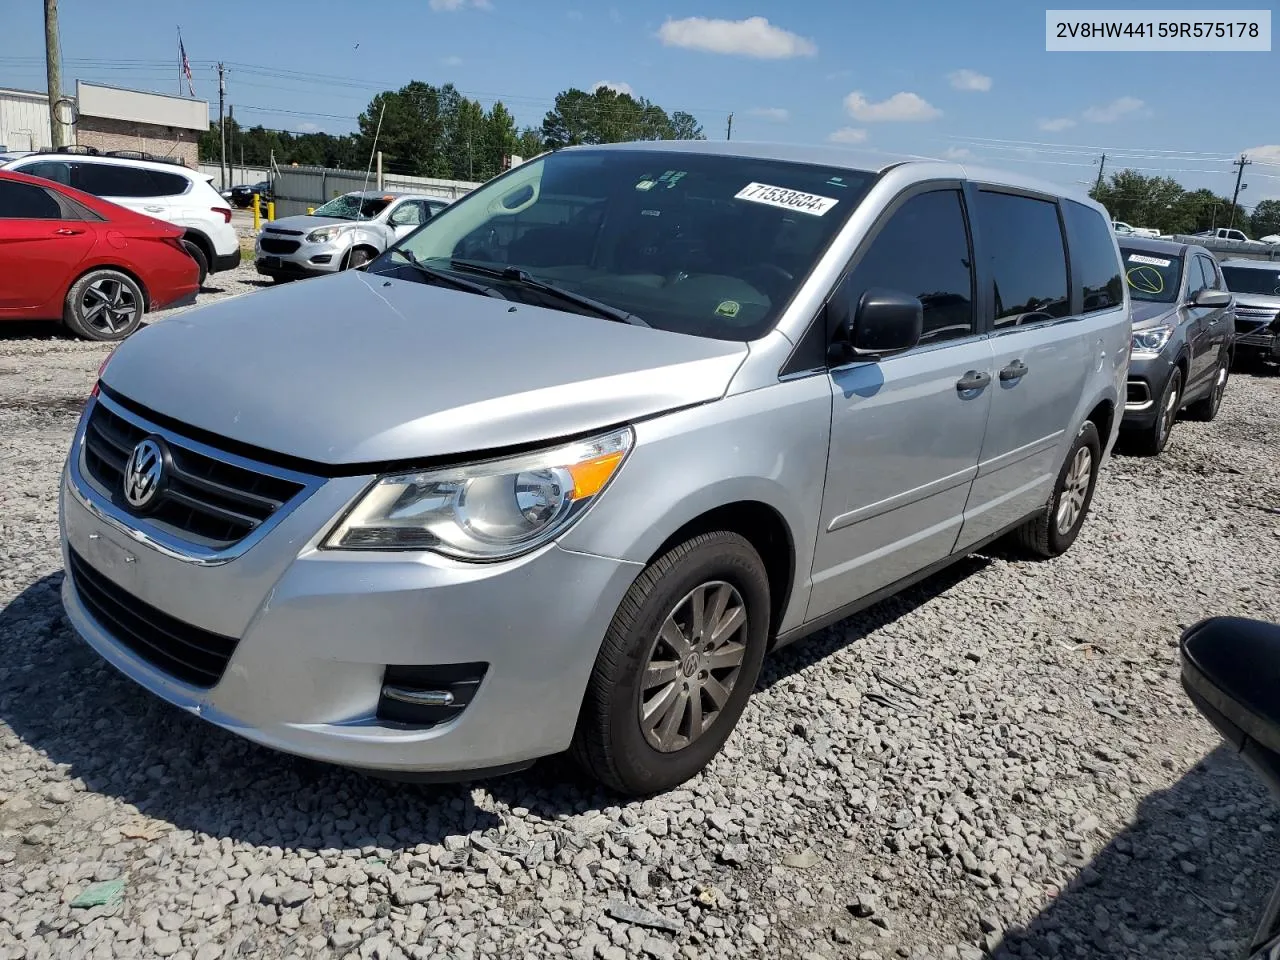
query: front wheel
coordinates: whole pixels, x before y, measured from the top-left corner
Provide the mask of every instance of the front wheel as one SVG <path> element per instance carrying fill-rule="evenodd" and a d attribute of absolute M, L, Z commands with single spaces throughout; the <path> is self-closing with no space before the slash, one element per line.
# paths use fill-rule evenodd
<path fill-rule="evenodd" d="M 1158 455 L 1165 449 L 1181 408 L 1182 392 L 1183 383 L 1181 369 L 1175 366 L 1160 396 L 1154 421 L 1151 425 L 1135 435 L 1133 439 L 1136 452 L 1148 456 Z"/>
<path fill-rule="evenodd" d="M 110 269 L 98 269 L 87 273 L 73 284 L 67 295 L 64 305 L 64 324 L 72 334 L 84 339 L 98 341 L 111 341 L 122 340 L 134 332 L 140 324 L 145 308 L 144 296 L 138 284 L 129 276 L 119 271 Z"/>
<path fill-rule="evenodd" d="M 641 797 L 670 789 L 696 775 L 719 751 L 736 725 L 758 677 L 767 644 L 770 613 L 770 587 L 764 564 L 751 544 L 735 533 L 721 531 L 700 535 L 673 548 L 642 571 L 620 605 L 596 659 L 574 737 L 572 752 L 583 768 L 614 791 Z"/>
<path fill-rule="evenodd" d="M 1066 552 L 1077 538 L 1089 510 L 1101 461 L 1101 442 L 1095 423 L 1086 420 L 1080 429 L 1057 479 L 1052 497 L 1042 511 L 1013 533 L 1015 540 L 1025 550 L 1037 556 L 1050 559 Z"/>
<path fill-rule="evenodd" d="M 367 264 L 373 259 L 373 255 L 367 250 L 363 249 L 355 249 L 349 253 L 343 269 L 357 269 Z"/>
<path fill-rule="evenodd" d="M 1224 351 L 1220 357 L 1214 376 L 1214 383 L 1210 392 L 1202 398 L 1187 406 L 1187 414 L 1192 419 L 1203 422 L 1209 422 L 1214 420 L 1218 414 L 1228 381 L 1231 364 L 1229 355 Z"/>

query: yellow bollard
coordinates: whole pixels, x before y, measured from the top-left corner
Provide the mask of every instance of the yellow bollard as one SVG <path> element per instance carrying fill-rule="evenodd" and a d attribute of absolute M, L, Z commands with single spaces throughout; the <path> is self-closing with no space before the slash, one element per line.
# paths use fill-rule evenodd
<path fill-rule="evenodd" d="M 308 206 L 307 211 L 308 215 L 313 215 L 315 210 L 315 206 Z"/>
<path fill-rule="evenodd" d="M 256 192 L 253 196 L 253 228 L 256 234 L 261 228 L 260 197 Z"/>
<path fill-rule="evenodd" d="M 275 206 L 274 201 L 268 201 L 268 221 L 274 221 L 275 217 Z"/>

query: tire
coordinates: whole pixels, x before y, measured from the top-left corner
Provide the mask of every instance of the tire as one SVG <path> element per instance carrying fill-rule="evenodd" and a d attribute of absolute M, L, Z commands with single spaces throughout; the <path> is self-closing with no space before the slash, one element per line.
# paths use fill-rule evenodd
<path fill-rule="evenodd" d="M 98 341 L 115 341 L 124 339 L 138 329 L 145 311 L 145 299 L 141 289 L 131 277 L 119 271 L 111 269 L 96 269 L 79 278 L 69 291 L 64 304 L 63 324 L 74 335 L 83 339 Z"/>
<path fill-rule="evenodd" d="M 1017 545 L 1032 555 L 1047 559 L 1059 556 L 1067 551 L 1077 538 L 1089 510 L 1101 461 L 1101 443 L 1096 425 L 1091 421 L 1086 421 L 1081 427 L 1057 478 L 1052 496 L 1042 511 L 1013 533 L 1013 538 Z M 1068 501 L 1074 509 L 1063 510 Z"/>
<path fill-rule="evenodd" d="M 738 534 L 722 531 L 703 534 L 680 544 L 646 567 L 626 594 L 609 628 L 594 665 L 570 751 L 584 770 L 613 790 L 632 796 L 646 796 L 673 788 L 700 772 L 721 748 L 735 726 L 758 678 L 769 636 L 770 588 L 765 566 L 752 546 Z M 717 643 L 719 666 L 709 659 L 708 647 L 688 644 L 698 595 L 705 611 L 724 599 L 722 624 L 741 611 L 745 618 Z M 654 710 L 647 724 L 642 711 L 646 693 Z M 646 679 L 646 670 L 655 664 L 664 664 Z M 659 707 L 664 699 L 672 708 Z"/>
<path fill-rule="evenodd" d="M 1152 425 L 1132 435 L 1131 442 L 1135 452 L 1145 456 L 1154 456 L 1160 454 L 1166 447 L 1181 407 L 1182 389 L 1183 385 L 1181 368 L 1175 367 L 1160 396 L 1157 406 L 1157 416 Z"/>
<path fill-rule="evenodd" d="M 1186 411 L 1189 418 L 1201 422 L 1212 422 L 1218 414 L 1229 377 L 1231 363 L 1229 354 L 1224 351 L 1220 356 L 1218 365 L 1214 374 L 1214 383 L 1209 393 L 1202 398 L 1187 406 Z"/>
<path fill-rule="evenodd" d="M 354 269 L 363 266 L 372 260 L 374 256 L 364 249 L 355 249 L 349 253 L 343 269 Z"/>
<path fill-rule="evenodd" d="M 209 271 L 209 263 L 208 259 L 199 245 L 189 239 L 184 239 L 182 243 L 187 252 L 196 263 L 199 271 L 198 276 L 198 283 L 199 287 L 203 288 Z"/>

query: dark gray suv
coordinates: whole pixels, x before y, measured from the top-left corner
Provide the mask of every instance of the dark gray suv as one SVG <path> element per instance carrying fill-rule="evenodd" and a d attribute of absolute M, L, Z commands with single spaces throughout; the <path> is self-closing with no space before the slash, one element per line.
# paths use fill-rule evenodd
<path fill-rule="evenodd" d="M 1125 237 L 1119 242 L 1132 306 L 1133 329 L 1126 403 L 1121 430 L 1130 447 L 1150 456 L 1162 452 L 1181 410 L 1197 420 L 1212 420 L 1217 414 L 1225 390 L 1235 345 L 1234 302 L 1214 257 L 1203 247 L 1166 241 Z"/>

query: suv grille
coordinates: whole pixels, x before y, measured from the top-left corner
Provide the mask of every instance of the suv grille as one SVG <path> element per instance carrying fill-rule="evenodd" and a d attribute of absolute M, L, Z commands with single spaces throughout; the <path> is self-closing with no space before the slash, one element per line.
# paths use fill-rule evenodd
<path fill-rule="evenodd" d="M 286 254 L 294 252 L 300 247 L 299 241 L 277 239 L 272 237 L 263 237 L 260 241 L 261 249 L 265 252 L 275 254 Z"/>
<path fill-rule="evenodd" d="M 69 554 L 69 567 L 76 594 L 89 613 L 120 643 L 157 668 L 188 684 L 203 688 L 212 687 L 220 680 L 237 645 L 237 639 L 213 633 L 183 622 L 141 601 L 99 573 L 73 550 Z"/>
<path fill-rule="evenodd" d="M 180 442 L 166 441 L 169 458 L 165 465 L 165 484 L 146 520 L 177 538 L 215 549 L 222 549 L 246 537 L 305 488 L 302 483 L 234 465 L 183 447 Z M 134 446 L 149 435 L 146 430 L 107 409 L 102 403 L 95 403 L 84 434 L 84 467 L 87 476 L 112 503 L 126 510 L 130 509 L 123 496 L 123 471 Z"/>

